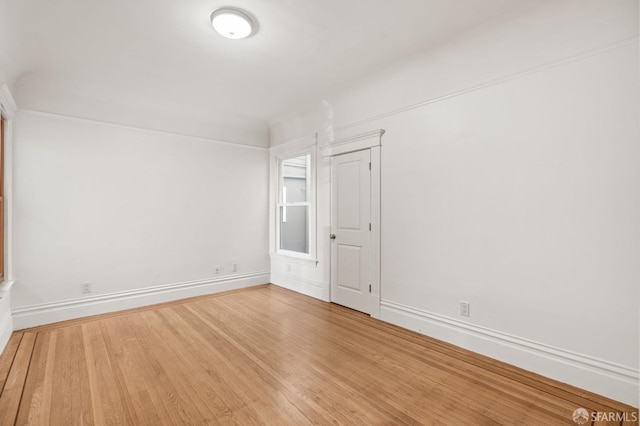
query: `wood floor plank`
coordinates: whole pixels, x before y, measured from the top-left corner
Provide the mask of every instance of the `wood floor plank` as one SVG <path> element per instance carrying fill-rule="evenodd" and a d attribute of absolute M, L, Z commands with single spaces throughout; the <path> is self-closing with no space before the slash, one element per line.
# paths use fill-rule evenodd
<path fill-rule="evenodd" d="M 215 369 L 216 377 L 222 378 L 224 382 L 220 389 L 226 389 L 221 395 L 231 410 L 235 410 L 238 404 L 248 412 L 253 410 L 252 417 L 259 420 L 262 425 L 275 415 L 283 415 L 302 424 L 307 422 L 309 418 L 316 419 L 321 417 L 317 410 L 304 401 L 299 400 L 300 396 L 295 394 L 280 377 L 275 377 L 258 362 L 251 358 L 236 345 L 229 340 L 229 336 L 221 332 L 214 324 L 205 322 L 189 311 L 175 307 L 179 314 L 174 317 L 175 321 L 189 328 L 198 327 L 198 335 L 182 335 L 193 339 L 187 345 L 199 353 L 199 357 L 209 360 L 220 367 Z M 297 405 L 279 403 L 283 400 L 288 401 L 299 401 Z M 235 377 L 235 385 L 227 381 L 227 377 Z M 198 348 L 205 348 L 205 352 L 200 352 Z M 229 395 L 229 389 L 234 391 Z"/>
<path fill-rule="evenodd" d="M 0 356 L 0 394 L 2 393 L 5 384 L 10 370 L 14 360 L 19 345 L 24 333 L 22 331 L 18 331 L 13 333 L 10 338 L 5 348 Z"/>
<path fill-rule="evenodd" d="M 117 377 L 115 369 L 110 357 L 104 336 L 105 326 L 103 322 L 90 322 L 82 325 L 84 344 L 87 361 L 87 374 L 91 391 L 91 404 L 96 424 L 134 424 L 134 417 L 124 398 L 123 388 Z"/>
<path fill-rule="evenodd" d="M 631 412 L 634 408 L 556 382 L 460 348 L 373 319 L 360 313 L 272 286 L 253 288 L 186 300 L 31 329 L 17 343 L 14 339 L 15 356 L 8 373 L 6 392 L 0 395 L 0 416 L 6 415 L 0 424 L 12 424 L 11 411 L 18 424 L 172 425 L 177 424 L 274 424 L 283 425 L 328 424 L 559 425 L 574 424 L 570 414 L 581 405 L 590 411 Z M 617 419 L 594 424 L 622 424 Z M 0 358 L 0 371 L 7 362 Z"/>
<path fill-rule="evenodd" d="M 52 380 L 52 397 L 50 415 L 50 422 L 57 425 L 94 424 L 93 413 L 91 406 L 91 391 L 86 365 L 87 361 L 84 346 L 84 338 L 80 324 L 60 329 L 55 332 L 57 340 L 55 347 L 51 377 L 47 377 L 47 380 Z"/>
<path fill-rule="evenodd" d="M 31 374 L 28 374 L 25 381 L 25 388 L 18 413 L 16 424 L 23 425 L 30 424 L 47 425 L 51 423 L 49 418 L 51 407 L 51 402 L 53 391 L 53 371 L 55 352 L 57 341 L 57 334 L 47 333 L 39 333 L 35 344 L 31 362 L 30 370 Z"/>
<path fill-rule="evenodd" d="M 36 339 L 37 334 L 32 332 L 25 332 L 18 347 L 11 369 L 9 373 L 2 393 L 0 396 L 0 425 L 11 425 L 15 423 L 17 416 L 27 375 L 30 367 L 30 363 Z"/>
<path fill-rule="evenodd" d="M 148 326 L 141 321 L 135 321 L 128 317 L 117 317 L 110 321 L 107 327 L 110 342 L 109 349 L 120 378 L 124 384 L 128 397 L 132 402 L 132 406 L 139 420 L 144 424 L 182 424 L 186 423 L 178 409 L 172 409 L 174 402 L 174 392 L 172 388 L 167 386 L 167 380 L 166 375 L 158 365 L 158 359 L 167 352 L 162 346 L 152 348 L 147 334 Z"/>

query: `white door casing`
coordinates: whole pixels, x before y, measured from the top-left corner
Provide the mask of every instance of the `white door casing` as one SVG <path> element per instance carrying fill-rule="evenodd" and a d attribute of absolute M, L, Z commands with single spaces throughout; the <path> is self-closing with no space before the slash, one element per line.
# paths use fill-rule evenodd
<path fill-rule="evenodd" d="M 331 296 L 332 302 L 366 313 L 371 314 L 371 297 L 374 259 L 372 245 L 371 220 L 371 149 L 357 151 L 331 157 Z"/>

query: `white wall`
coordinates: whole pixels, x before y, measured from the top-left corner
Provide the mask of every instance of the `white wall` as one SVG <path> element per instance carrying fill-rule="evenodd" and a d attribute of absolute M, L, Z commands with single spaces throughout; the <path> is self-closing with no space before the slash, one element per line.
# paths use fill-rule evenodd
<path fill-rule="evenodd" d="M 0 83 L 9 85 L 12 81 L 11 79 L 14 75 L 11 63 L 8 58 L 9 45 L 11 38 L 9 31 L 9 25 L 6 23 L 11 19 L 11 15 L 7 13 L 8 5 L 6 2 L 1 2 L 0 5 Z"/>
<path fill-rule="evenodd" d="M 268 282 L 268 232 L 266 212 L 268 204 L 268 151 L 264 149 L 223 143 L 20 110 L 15 121 L 14 177 L 15 185 L 15 244 L 16 278 L 12 298 L 16 329 L 41 323 L 243 286 Z M 82 282 L 90 282 L 94 293 L 87 295 L 81 293 Z M 232 263 L 238 263 L 238 272 L 232 272 Z M 223 267 L 220 274 L 215 273 L 215 265 Z"/>
<path fill-rule="evenodd" d="M 375 72 L 349 88 L 272 123 L 272 138 L 276 145 L 318 132 L 327 141 L 384 127 L 382 152 L 382 248 L 381 315 L 383 319 L 637 406 L 638 402 L 640 235 L 640 155 L 638 121 L 638 2 L 629 0 L 601 1 L 559 1 L 497 25 L 480 28 L 434 51 Z M 458 314 L 459 301 L 471 302 L 471 317 L 462 319 Z M 327 209 L 328 198 L 319 199 L 319 210 Z M 321 250 L 319 266 L 329 261 Z M 324 288 L 329 288 L 327 274 L 322 274 Z"/>

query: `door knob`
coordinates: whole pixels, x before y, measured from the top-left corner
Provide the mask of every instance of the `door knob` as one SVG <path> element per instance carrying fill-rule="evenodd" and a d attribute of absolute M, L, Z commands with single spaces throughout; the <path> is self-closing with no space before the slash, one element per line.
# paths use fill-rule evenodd
<path fill-rule="evenodd" d="M 331 240 L 335 240 L 336 238 L 336 234 L 330 234 L 330 238 Z"/>

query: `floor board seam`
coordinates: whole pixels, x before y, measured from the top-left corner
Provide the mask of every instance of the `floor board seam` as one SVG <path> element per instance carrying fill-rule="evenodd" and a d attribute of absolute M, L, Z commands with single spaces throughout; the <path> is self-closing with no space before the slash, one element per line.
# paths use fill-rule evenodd
<path fill-rule="evenodd" d="M 20 346 L 24 337 L 24 333 L 22 333 L 22 334 L 19 341 L 16 346 L 16 348 L 13 354 L 9 368 L 7 371 L 7 374 L 2 386 L 2 389 L 0 389 L 0 398 L 1 398 L 9 376 L 14 365 L 18 351 L 18 349 Z"/>
<path fill-rule="evenodd" d="M 13 423 L 15 426 L 19 417 L 19 413 L 21 409 L 27 382 L 29 376 L 29 372 L 31 371 L 33 355 L 35 350 L 36 346 L 40 333 L 36 332 L 32 347 L 29 353 L 29 359 L 27 365 L 27 370 L 24 376 L 24 381 L 22 384 L 22 388 Z M 24 337 L 25 333 L 24 332 L 21 341 Z"/>

